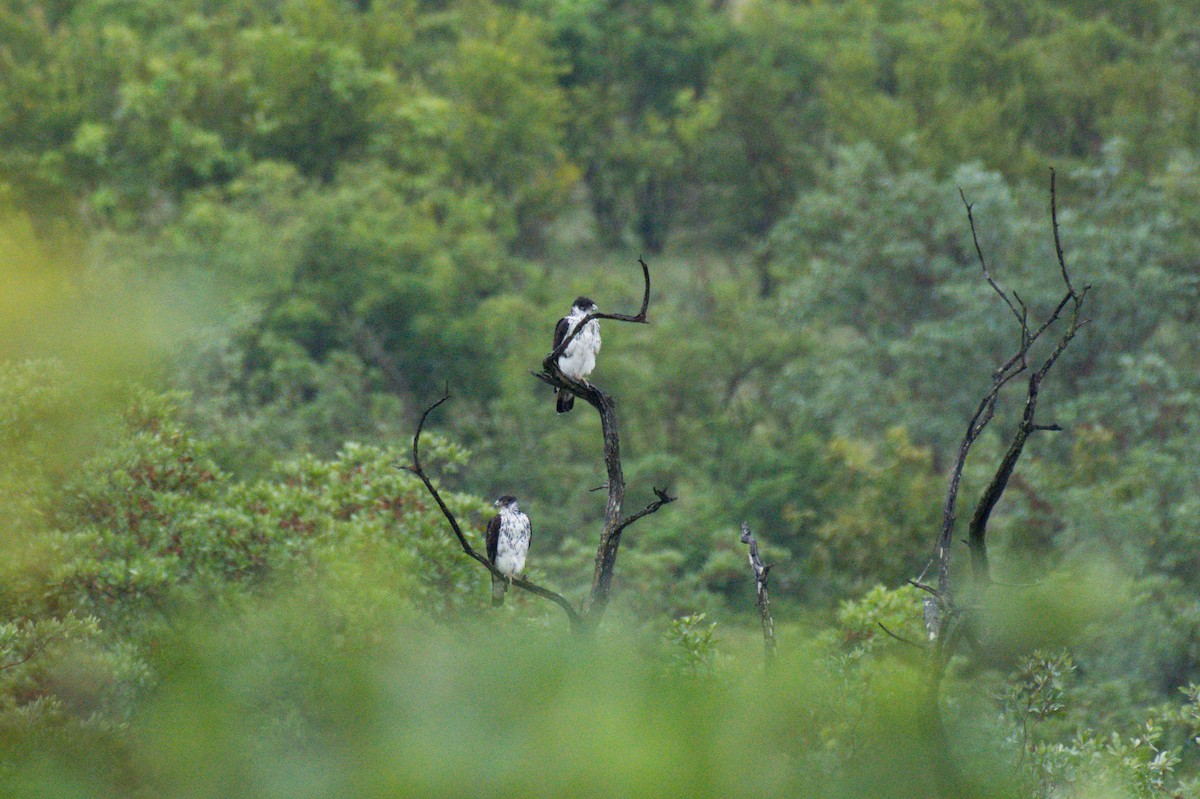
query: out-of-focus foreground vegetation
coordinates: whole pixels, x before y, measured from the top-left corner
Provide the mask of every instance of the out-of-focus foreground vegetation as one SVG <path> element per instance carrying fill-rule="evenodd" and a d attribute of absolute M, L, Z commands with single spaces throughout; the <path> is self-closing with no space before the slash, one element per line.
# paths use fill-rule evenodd
<path fill-rule="evenodd" d="M 945 791 L 948 762 L 960 796 L 1197 797 L 1200 660 L 1200 92 L 1200 7 L 1190 0 L 444 0 L 0 0 L 0 786 L 11 796 L 926 796 Z M 1089 323 L 1044 386 L 1040 417 L 1065 429 L 1034 436 L 991 526 L 994 585 L 979 602 L 986 636 L 954 660 L 942 688 L 942 730 L 929 727 L 919 592 L 904 583 L 922 570 L 936 536 L 948 462 L 992 371 L 1016 343 L 1014 321 L 981 278 L 959 190 L 971 201 L 993 275 L 1041 313 L 1060 296 L 1046 191 L 1049 166 L 1057 167 L 1063 242 L 1075 281 L 1092 285 Z M 594 381 L 618 398 L 631 509 L 664 485 L 681 499 L 626 532 L 607 621 L 593 641 L 571 637 L 557 607 L 514 591 L 500 612 L 487 607 L 487 574 L 461 553 L 420 482 L 403 470 L 417 415 L 447 384 L 452 394 L 425 446 L 457 514 L 479 532 L 495 495 L 515 493 L 534 522 L 529 574 L 575 600 L 586 592 L 603 505 L 598 423 L 586 406 L 559 418 L 548 390 L 528 375 L 548 350 L 554 323 L 579 293 L 611 312 L 637 308 L 639 253 L 652 265 L 651 326 L 608 325 Z M 764 672 L 750 575 L 737 531 L 746 519 L 769 560 L 781 657 Z M 1005 403 L 964 474 L 964 503 L 978 495 L 1021 409 Z"/>

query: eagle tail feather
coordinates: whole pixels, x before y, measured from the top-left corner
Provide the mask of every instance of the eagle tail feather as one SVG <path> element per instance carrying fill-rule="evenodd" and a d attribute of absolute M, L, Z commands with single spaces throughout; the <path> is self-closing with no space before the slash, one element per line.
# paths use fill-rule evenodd
<path fill-rule="evenodd" d="M 493 574 L 492 577 L 492 606 L 498 607 L 503 605 L 508 586 L 507 581 Z"/>
<path fill-rule="evenodd" d="M 568 412 L 572 409 L 574 401 L 574 395 L 570 392 L 559 389 L 557 392 L 557 411 L 559 414 Z"/>

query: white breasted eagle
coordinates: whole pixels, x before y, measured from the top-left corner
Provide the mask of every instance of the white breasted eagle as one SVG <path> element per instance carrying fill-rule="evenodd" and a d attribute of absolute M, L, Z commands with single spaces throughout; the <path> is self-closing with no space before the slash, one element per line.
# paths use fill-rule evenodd
<path fill-rule="evenodd" d="M 594 370 L 596 357 L 601 347 L 601 340 L 598 321 L 593 319 L 584 328 L 568 345 L 558 359 L 559 369 L 568 377 L 586 383 L 586 378 Z M 554 333 L 552 351 L 557 349 L 562 342 L 579 324 L 588 314 L 597 311 L 597 305 L 589 298 L 581 296 L 575 300 L 569 314 L 558 321 Z M 574 395 L 568 391 L 556 389 L 557 413 L 566 413 L 573 407 Z"/>
<path fill-rule="evenodd" d="M 520 511 L 515 496 L 503 495 L 494 502 L 499 512 L 488 522 L 485 542 L 488 561 L 500 572 L 510 579 L 506 581 L 493 574 L 492 595 L 493 605 L 498 606 L 503 604 L 505 594 L 512 577 L 520 575 L 523 571 L 531 537 L 531 525 L 528 516 Z"/>

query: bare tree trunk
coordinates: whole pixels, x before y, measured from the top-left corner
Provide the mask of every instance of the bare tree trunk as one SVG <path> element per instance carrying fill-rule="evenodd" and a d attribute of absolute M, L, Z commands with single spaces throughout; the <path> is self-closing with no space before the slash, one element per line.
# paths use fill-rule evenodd
<path fill-rule="evenodd" d="M 951 556 L 960 481 L 969 450 L 993 418 L 1001 390 L 1021 374 L 1030 370 L 1031 349 L 1051 327 L 1063 320 L 1058 339 L 1041 362 L 1029 374 L 1022 417 L 1004 455 L 973 510 L 966 540 L 970 552 L 974 582 L 983 590 L 992 582 L 987 547 L 987 527 L 991 514 L 1008 485 L 1029 436 L 1036 431 L 1060 430 L 1059 425 L 1040 425 L 1035 419 L 1041 384 L 1086 320 L 1080 318 L 1089 285 L 1077 291 L 1071 281 L 1059 239 L 1054 173 L 1052 169 L 1050 191 L 1052 225 L 1059 269 L 1065 290 L 1063 297 L 1041 323 L 1031 327 L 1027 306 L 1015 292 L 1008 293 L 993 279 L 978 240 L 971 205 L 962 195 L 983 277 L 1014 316 L 1020 338 L 1015 352 L 994 371 L 990 388 L 981 398 L 960 443 L 950 469 L 941 525 L 931 560 L 919 577 L 909 582 L 928 593 L 925 603 L 925 623 L 930 644 L 927 707 L 932 728 L 945 753 L 937 762 L 940 796 L 958 796 L 961 778 L 951 756 L 940 713 L 940 689 L 949 661 L 962 637 L 974 642 L 970 609 L 959 605 L 952 577 Z M 938 575 L 936 588 L 924 582 L 925 575 L 936 562 Z"/>
<path fill-rule="evenodd" d="M 951 553 L 960 480 L 971 447 L 993 418 L 1001 390 L 1030 367 L 1031 350 L 1051 327 L 1062 319 L 1066 323 L 1050 352 L 1029 376 L 1026 387 L 1024 412 L 1007 450 L 974 510 L 969 524 L 967 541 L 976 582 L 985 587 L 991 580 L 986 538 L 987 526 L 991 514 L 1006 488 L 1030 434 L 1035 432 L 1060 430 L 1059 425 L 1040 425 L 1035 419 L 1041 383 L 1087 320 L 1081 319 L 1082 306 L 1090 285 L 1077 291 L 1071 282 L 1059 238 L 1054 171 L 1051 175 L 1051 217 L 1059 269 L 1066 293 L 1039 326 L 1031 326 L 1027 307 L 1015 291 L 1010 295 L 993 279 L 978 241 L 971 204 L 963 196 L 975 248 L 984 278 L 1012 313 L 1017 324 L 1019 341 L 1016 351 L 993 373 L 991 386 L 981 399 L 962 439 L 951 467 L 941 526 L 931 562 L 913 584 L 928 591 L 937 603 L 937 611 L 926 613 L 927 627 L 931 637 L 940 638 L 947 626 L 947 614 L 954 611 L 951 572 Z M 936 590 L 923 582 L 926 573 L 935 562 L 938 576 Z"/>

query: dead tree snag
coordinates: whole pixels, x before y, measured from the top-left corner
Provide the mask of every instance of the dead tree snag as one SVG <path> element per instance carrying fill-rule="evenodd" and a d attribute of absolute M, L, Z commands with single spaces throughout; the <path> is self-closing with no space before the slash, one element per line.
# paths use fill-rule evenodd
<path fill-rule="evenodd" d="M 650 290 L 649 269 L 643 260 L 639 259 L 644 279 L 644 292 L 640 311 L 634 315 L 597 313 L 588 314 L 542 362 L 542 371 L 531 373 L 538 379 L 556 388 L 569 391 L 594 407 L 600 416 L 604 459 L 608 478 L 605 487 L 608 493 L 604 524 L 598 546 L 591 589 L 587 598 L 578 609 L 562 595 L 521 578 L 512 578 L 512 585 L 556 603 L 564 610 L 575 632 L 593 631 L 603 616 L 610 595 L 612 579 L 622 534 L 626 528 L 676 499 L 664 490 L 654 487 L 655 499 L 635 513 L 624 515 L 625 482 L 622 469 L 615 399 L 592 383 L 571 379 L 558 368 L 558 358 L 578 333 L 592 319 L 603 319 L 646 324 Z M 465 553 L 477 561 L 494 574 L 500 575 L 491 563 L 471 546 L 453 514 L 445 504 L 421 464 L 419 457 L 419 438 L 429 414 L 448 399 L 448 394 L 424 411 L 414 435 L 412 453 L 413 465 L 405 468 L 420 478 L 445 517 Z"/>

